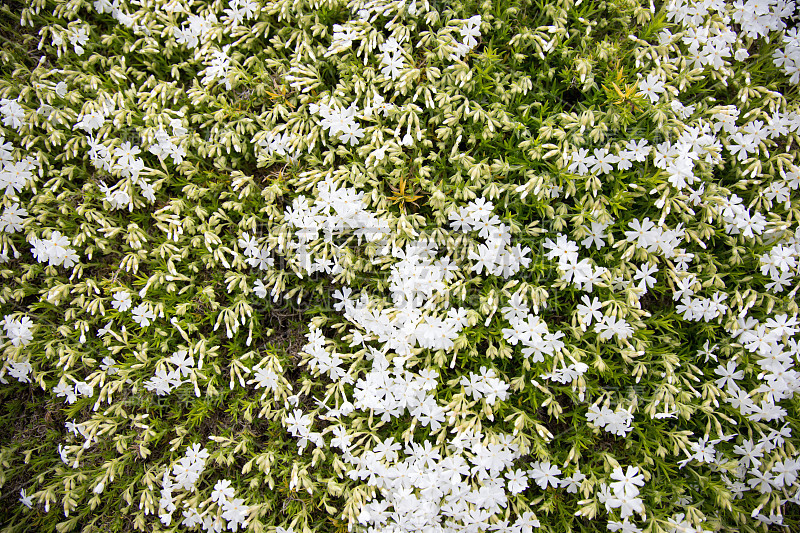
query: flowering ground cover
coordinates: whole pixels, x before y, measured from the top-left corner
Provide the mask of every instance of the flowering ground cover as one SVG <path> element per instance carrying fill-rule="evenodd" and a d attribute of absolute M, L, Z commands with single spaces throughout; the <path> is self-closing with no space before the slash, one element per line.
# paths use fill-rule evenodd
<path fill-rule="evenodd" d="M 783 0 L 640 2 L 636 0 L 447 1 L 409 0 L 29 0 L 0 6 L 0 469 L 0 531 L 471 532 L 715 532 L 798 531 L 800 448 L 797 291 L 800 287 L 800 44 L 794 3 Z"/>

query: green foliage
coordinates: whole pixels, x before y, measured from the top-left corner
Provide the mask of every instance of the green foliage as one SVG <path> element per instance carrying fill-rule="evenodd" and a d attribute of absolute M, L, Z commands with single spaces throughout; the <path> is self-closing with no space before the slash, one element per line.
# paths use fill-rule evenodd
<path fill-rule="evenodd" d="M 581 175 L 567 170 L 578 148 L 622 150 L 627 140 L 673 141 L 691 126 L 669 103 L 691 104 L 707 124 L 719 106 L 733 104 L 754 121 L 798 111 L 796 89 L 771 59 L 783 42 L 736 37 L 751 56 L 717 71 L 666 61 L 680 46 L 658 44 L 664 30 L 683 30 L 642 1 L 431 2 L 428 12 L 377 15 L 375 27 L 350 13 L 359 2 L 288 0 L 262 2 L 251 20 L 234 26 L 221 15 L 228 2 L 194 1 L 192 14 L 220 16 L 195 48 L 177 42 L 176 32 L 187 19 L 158 1 L 123 2 L 133 23 L 125 25 L 86 0 L 34 0 L 0 7 L 0 97 L 17 101 L 24 110 L 24 125 L 3 130 L 16 161 L 31 155 L 39 164 L 18 199 L 28 212 L 20 232 L 0 232 L 0 313 L 9 320 L 27 316 L 35 323 L 32 340 L 19 347 L 4 337 L 0 395 L 0 531 L 178 531 L 186 507 L 217 509 L 210 499 L 216 482 L 226 478 L 249 509 L 248 531 L 349 531 L 376 489 L 353 477 L 339 450 L 329 444 L 337 422 L 323 414 L 354 395 L 355 386 L 316 370 L 304 348 L 310 323 L 323 331 L 328 352 L 341 354 L 347 374 L 359 380 L 369 371 L 377 336 L 357 342 L 356 329 L 330 296 L 344 285 L 372 297 L 375 310 L 388 309 L 394 256 L 379 251 L 384 246 L 402 250 L 415 241 L 432 242 L 458 266 L 446 288 L 430 296 L 431 309 L 464 307 L 466 324 L 448 350 L 412 346 L 405 368 L 438 372 L 435 400 L 449 415 L 442 429 L 423 424 L 405 411 L 387 420 L 361 409 L 346 421 L 356 456 L 390 437 L 400 443 L 429 441 L 445 456 L 454 433 L 473 428 L 492 440 L 511 434 L 523 470 L 540 461 L 587 475 L 576 491 L 535 486 L 512 496 L 492 524 L 533 511 L 544 531 L 603 531 L 614 516 L 597 495 L 617 467 L 633 465 L 645 475 L 644 509 L 633 516 L 645 532 L 670 531 L 679 512 L 694 527 L 712 531 L 767 531 L 750 513 L 780 513 L 788 530 L 800 527 L 790 489 L 735 495 L 724 481 L 737 467 L 732 442 L 718 442 L 723 464 L 685 460 L 699 439 L 731 433 L 756 441 L 781 426 L 748 418 L 729 405 L 730 392 L 715 386 L 717 362 L 697 355 L 715 344 L 718 362 L 736 361 L 751 389 L 759 385 L 759 358 L 730 335 L 745 314 L 760 320 L 799 313 L 794 291 L 770 292 L 760 258 L 793 232 L 800 212 L 795 189 L 786 203 L 765 199 L 765 189 L 796 166 L 797 130 L 765 143 L 743 162 L 725 151 L 726 163 L 699 160 L 694 172 L 704 185 L 703 201 L 695 205 L 650 158 L 629 169 Z M 385 243 L 341 231 L 308 244 L 315 257 L 342 267 L 336 272 L 309 272 L 291 243 L 298 229 L 288 217 L 301 195 L 313 202 L 326 180 L 364 193 L 363 201 L 390 229 Z M 700 295 L 726 294 L 728 311 L 708 321 L 685 320 L 672 296 L 683 274 L 657 253 L 622 237 L 632 221 L 646 218 L 683 231 Z M 559 234 L 580 243 L 594 222 L 605 223 L 605 247 L 584 246 L 580 255 L 605 270 L 593 289 L 607 315 L 626 319 L 635 332 L 628 338 L 604 339 L 582 323 L 577 307 L 588 292 L 567 281 L 544 243 Z M 492 202 L 513 243 L 529 247 L 531 261 L 511 278 L 472 272 L 470 255 L 483 243 L 473 234 L 450 231 L 450 216 L 478 197 Z M 564 350 L 538 362 L 506 337 L 502 306 L 521 297 L 551 329 L 565 333 Z M 159 522 L 162 477 L 196 443 L 211 453 L 194 491 L 176 492 L 172 523 Z M 390 111 L 359 117 L 365 139 L 349 144 L 320 126 L 319 106 L 366 109 L 379 94 Z M 733 193 L 752 211 L 766 213 L 769 232 L 750 236 L 725 231 L 719 212 Z M 95 140 L 112 152 L 139 145 L 145 166 L 137 179 L 94 163 L 89 153 Z M 30 254 L 36 240 L 53 238 L 54 231 L 68 237 L 80 260 L 72 268 L 37 262 Z M 587 405 L 631 410 L 637 422 L 624 438 L 589 423 Z M 485 366 L 509 385 L 509 397 L 490 402 L 466 392 L 463 381 Z M 312 414 L 326 444 L 302 449 L 284 426 L 295 408 Z M 182 350 L 195 362 L 180 386 L 161 396 L 149 380 L 175 367 L 167 358 Z M 404 65 L 398 77 L 382 73 L 378 50 L 390 34 L 404 37 Z M 461 57 L 451 57 L 461 27 L 478 13 L 480 40 Z M 123 290 L 155 316 L 147 326 L 113 304 Z M 362 36 L 334 54 L 336 26 L 351 21 L 364 26 Z M 157 157 L 159 131 L 171 131 L 185 157 Z M 653 102 L 639 90 L 650 72 L 667 82 L 664 97 Z M 273 262 L 254 268 L 241 242 L 253 236 Z M 637 265 L 660 266 L 646 296 L 632 281 Z M 257 370 L 282 368 L 274 391 L 253 386 Z M 587 368 L 579 378 L 564 383 L 543 376 L 579 362 Z M 788 397 L 782 422 L 795 435 L 800 431 L 796 397 Z M 763 460 L 767 465 L 797 455 L 795 436 Z M 209 74 L 215 55 L 228 45 L 229 72 L 215 78 Z M 105 119 L 92 135 L 74 125 L 94 111 Z M 68 403 L 53 390 L 78 384 L 92 389 Z M 30 382 L 13 379 L 8 370 L 24 360 L 31 364 Z M 80 27 L 89 32 L 81 54 L 69 39 Z M 129 198 L 117 206 L 107 192 L 115 187 Z M 21 489 L 33 499 L 31 510 L 18 502 Z M 283 133 L 281 150 L 264 148 Z"/>

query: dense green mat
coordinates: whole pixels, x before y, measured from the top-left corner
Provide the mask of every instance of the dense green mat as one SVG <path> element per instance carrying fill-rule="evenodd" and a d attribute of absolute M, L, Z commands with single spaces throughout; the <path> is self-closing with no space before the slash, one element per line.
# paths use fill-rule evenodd
<path fill-rule="evenodd" d="M 798 510 L 798 292 L 800 276 L 800 172 L 798 168 L 800 53 L 794 3 L 772 0 L 642 3 L 635 1 L 476 2 L 249 0 L 33 0 L 0 6 L 0 532 L 134 531 L 371 532 L 713 532 L 798 531 Z"/>

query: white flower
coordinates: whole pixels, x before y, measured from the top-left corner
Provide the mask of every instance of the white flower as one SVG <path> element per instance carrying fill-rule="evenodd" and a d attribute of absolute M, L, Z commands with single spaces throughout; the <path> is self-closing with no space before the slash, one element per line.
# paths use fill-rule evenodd
<path fill-rule="evenodd" d="M 68 88 L 66 83 L 63 81 L 59 81 L 56 85 L 54 89 L 55 93 L 61 98 L 63 98 L 66 96 Z"/>
<path fill-rule="evenodd" d="M 268 390 L 276 390 L 279 383 L 279 375 L 271 369 L 264 368 L 260 368 L 255 371 L 254 378 L 247 383 L 250 384 L 255 384 L 256 388 L 265 388 Z"/>
<path fill-rule="evenodd" d="M 240 498 L 236 498 L 236 499 L 223 501 L 222 506 L 223 512 L 222 517 L 228 521 L 228 530 L 236 531 L 239 526 L 246 527 L 246 519 L 249 513 L 249 508 L 244 503 L 244 499 Z"/>
<path fill-rule="evenodd" d="M 577 469 L 572 475 L 561 480 L 560 484 L 562 488 L 566 488 L 567 493 L 577 493 L 580 487 L 583 480 L 586 479 L 586 475 L 580 472 L 580 469 Z"/>
<path fill-rule="evenodd" d="M 179 350 L 171 355 L 168 360 L 172 364 L 175 366 L 175 371 L 176 376 L 187 376 L 192 373 L 192 368 L 194 365 L 194 358 L 185 350 Z"/>
<path fill-rule="evenodd" d="M 508 490 L 513 494 L 518 494 L 524 491 L 528 486 L 528 476 L 523 470 L 518 469 L 515 471 L 511 471 L 506 472 L 505 476 L 508 480 L 507 485 Z"/>
<path fill-rule="evenodd" d="M 90 134 L 92 134 L 94 130 L 101 128 L 105 122 L 105 117 L 102 111 L 94 111 L 84 115 L 81 120 L 74 125 L 72 129 L 81 129 Z"/>
<path fill-rule="evenodd" d="M 636 497 L 639 493 L 638 487 L 644 486 L 644 476 L 639 473 L 639 467 L 628 466 L 626 472 L 620 467 L 614 469 L 610 477 L 617 481 L 610 484 L 610 488 L 614 490 L 616 497 L 621 498 L 625 495 Z"/>
<path fill-rule="evenodd" d="M 77 399 L 77 395 L 74 390 L 74 387 L 69 387 L 62 380 L 58 385 L 50 390 L 58 396 L 56 397 L 65 397 L 65 401 L 70 404 L 74 403 Z M 69 461 L 63 461 L 66 463 Z"/>
<path fill-rule="evenodd" d="M 226 479 L 217 481 L 212 492 L 211 497 L 212 501 L 222 505 L 234 497 L 235 493 L 234 489 L 231 486 L 231 481 Z"/>
<path fill-rule="evenodd" d="M 562 472 L 559 468 L 548 461 L 541 462 L 543 463 L 535 462 L 533 468 L 527 472 L 540 488 L 545 489 L 549 486 L 557 487 L 560 481 L 557 477 Z"/>
<path fill-rule="evenodd" d="M 650 73 L 644 81 L 640 82 L 639 87 L 639 92 L 650 99 L 651 103 L 656 104 L 658 101 L 661 93 L 665 91 L 663 82 L 659 80 L 658 74 Z"/>
<path fill-rule="evenodd" d="M 194 463 L 204 462 L 210 455 L 207 449 L 203 447 L 198 443 L 196 443 L 189 447 L 185 451 L 185 455 L 188 459 Z"/>
<path fill-rule="evenodd" d="M 85 52 L 83 47 L 88 41 L 88 32 L 86 27 L 79 27 L 73 31 L 68 34 L 69 40 L 74 46 L 74 50 L 76 54 L 80 56 Z"/>
<path fill-rule="evenodd" d="M 14 202 L 11 206 L 6 206 L 1 217 L 0 215 L 0 232 L 15 233 L 23 229 L 22 225 L 28 214 L 27 210 L 25 208 L 21 208 L 18 203 Z"/>
<path fill-rule="evenodd" d="M 114 301 L 112 301 L 112 307 L 116 309 L 120 312 L 127 311 L 132 306 L 131 295 L 126 291 L 119 291 L 114 294 Z"/>
<path fill-rule="evenodd" d="M 32 508 L 32 500 L 30 496 L 26 495 L 26 492 L 24 488 L 20 490 L 20 496 L 19 501 L 28 508 Z"/>
<path fill-rule="evenodd" d="M 25 161 L 14 162 L 12 161 L 7 161 L 2 163 L 2 169 L 0 172 L 0 189 L 5 189 L 4 195 L 14 198 L 15 194 L 21 192 L 32 178 L 31 168 L 30 164 Z"/>
<path fill-rule="evenodd" d="M 182 521 L 182 525 L 186 527 L 192 527 L 203 524 L 203 520 L 196 508 L 192 507 L 187 508 L 189 509 L 183 511 L 184 520 Z"/>
<path fill-rule="evenodd" d="M 460 31 L 462 37 L 465 45 L 470 49 L 474 48 L 477 44 L 477 40 L 481 35 L 480 27 L 482 20 L 480 15 L 475 15 L 466 21 L 466 25 L 461 28 Z"/>
<path fill-rule="evenodd" d="M 10 315 L 6 315 L 0 324 L 3 324 L 7 336 L 14 346 L 23 346 L 28 344 L 33 338 L 31 330 L 33 323 L 29 317 L 24 316 L 19 319 L 13 319 Z"/>
<path fill-rule="evenodd" d="M 172 389 L 171 385 L 172 377 L 162 368 L 157 370 L 154 376 L 144 383 L 145 389 L 155 393 L 160 396 L 166 395 L 170 393 Z"/>
<path fill-rule="evenodd" d="M 114 375 L 118 373 L 118 369 L 114 366 L 118 363 L 110 356 L 105 356 L 102 360 L 100 367 L 104 371 L 109 375 Z"/>
<path fill-rule="evenodd" d="M 88 384 L 84 381 L 75 383 L 75 392 L 83 396 L 89 397 L 93 396 L 94 387 Z"/>
<path fill-rule="evenodd" d="M 142 327 L 146 327 L 150 325 L 150 320 L 155 320 L 156 316 L 154 312 L 150 310 L 147 304 L 143 302 L 141 303 L 132 310 L 132 319 L 138 324 Z"/>
<path fill-rule="evenodd" d="M 390 76 L 393 80 L 400 77 L 400 70 L 405 67 L 405 61 L 401 51 L 397 50 L 392 54 L 387 53 L 389 52 L 384 53 L 381 60 L 381 64 L 384 65 L 380 72 L 386 76 Z"/>

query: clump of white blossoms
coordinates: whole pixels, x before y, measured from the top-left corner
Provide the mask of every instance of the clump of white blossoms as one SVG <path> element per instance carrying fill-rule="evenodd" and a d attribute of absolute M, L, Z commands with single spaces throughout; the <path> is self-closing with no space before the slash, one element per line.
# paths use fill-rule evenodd
<path fill-rule="evenodd" d="M 644 484 L 644 476 L 639 472 L 639 468 L 630 466 L 624 471 L 622 467 L 616 466 L 610 476 L 612 483 L 600 483 L 599 502 L 605 506 L 607 513 L 619 508 L 620 517 L 624 523 L 619 527 L 623 530 L 636 531 L 642 531 L 629 523 L 629 518 L 636 512 L 644 516 L 645 512 L 643 501 L 640 497 L 640 489 Z M 616 531 L 611 522 L 608 523 L 610 531 Z"/>
<path fill-rule="evenodd" d="M 49 238 L 41 239 L 34 237 L 31 243 L 32 245 L 31 251 L 35 259 L 41 263 L 46 263 L 50 266 L 63 266 L 66 268 L 70 268 L 78 263 L 80 259 L 75 249 L 71 248 L 71 243 L 69 238 L 58 231 L 53 231 Z"/>
<path fill-rule="evenodd" d="M 19 130 L 25 122 L 25 111 L 20 105 L 18 101 L 6 98 L 2 98 L 0 101 L 0 114 L 2 114 L 2 123 L 5 126 Z"/>
<path fill-rule="evenodd" d="M 194 357 L 185 350 L 179 350 L 163 361 L 153 377 L 143 384 L 146 389 L 154 392 L 160 396 L 167 395 L 185 382 L 183 378 L 194 377 L 195 367 Z M 200 391 L 196 388 L 196 396 L 200 397 Z M 192 381 L 197 388 L 195 379 Z"/>
<path fill-rule="evenodd" d="M 32 329 L 34 325 L 30 317 L 25 316 L 14 318 L 10 315 L 6 315 L 0 323 L 4 327 L 6 342 L 15 347 L 23 347 L 29 344 L 34 338 Z M 5 358 L 0 369 L 0 383 L 8 384 L 4 377 L 6 373 L 17 380 L 22 383 L 31 383 L 30 375 L 33 370 L 28 357 L 23 358 Z"/>
<path fill-rule="evenodd" d="M 6 315 L 1 323 L 5 331 L 5 335 L 14 346 L 23 346 L 27 344 L 33 339 L 33 335 L 32 331 L 33 323 L 30 317 L 24 316 L 18 318 L 14 318 L 10 315 Z"/>
<path fill-rule="evenodd" d="M 626 436 L 631 432 L 633 428 L 631 424 L 633 420 L 633 416 L 630 410 L 619 407 L 613 410 L 606 406 L 597 407 L 593 405 L 588 409 L 587 416 L 587 421 L 592 425 L 619 436 Z"/>
<path fill-rule="evenodd" d="M 421 532 L 642 531 L 699 532 L 799 527 L 800 465 L 798 437 L 800 334 L 800 168 L 800 51 L 795 2 L 782 0 L 631 2 L 549 1 L 537 6 L 406 1 L 196 0 L 59 2 L 42 0 L 0 16 L 5 29 L 19 16 L 20 42 L 0 51 L 0 317 L 0 427 L 23 428 L 0 442 L 0 487 L 20 496 L 3 517 L 11 528 L 48 531 L 123 520 L 137 530 Z"/>

